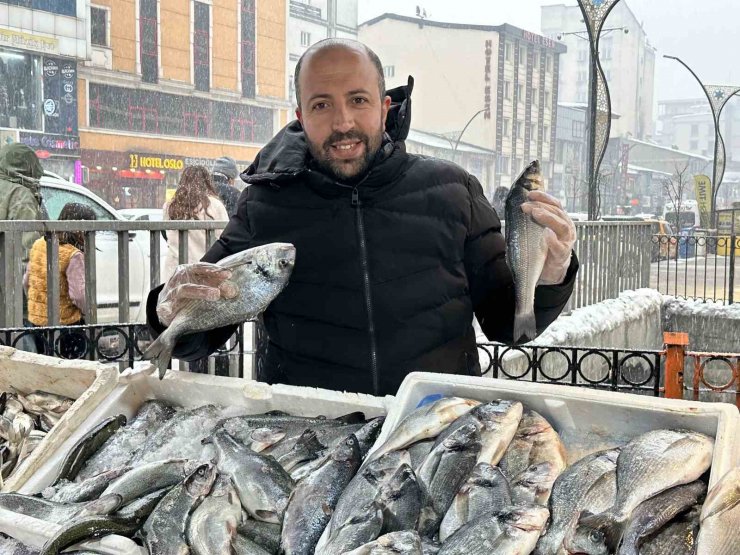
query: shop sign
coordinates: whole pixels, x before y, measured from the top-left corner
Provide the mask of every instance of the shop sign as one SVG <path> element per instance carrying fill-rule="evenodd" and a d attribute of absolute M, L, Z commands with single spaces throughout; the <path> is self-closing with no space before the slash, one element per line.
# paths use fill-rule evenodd
<path fill-rule="evenodd" d="M 556 43 L 553 39 L 536 34 L 529 31 L 523 31 L 522 36 L 524 40 L 533 44 L 541 46 L 548 48 L 555 48 Z"/>
<path fill-rule="evenodd" d="M 28 146 L 39 153 L 46 152 L 50 155 L 80 157 L 80 140 L 78 136 L 69 136 L 27 132 L 21 131 L 19 134 L 19 142 Z"/>
<path fill-rule="evenodd" d="M 25 50 L 29 50 L 46 54 L 59 54 L 59 42 L 57 38 L 45 37 L 0 28 L 0 47 L 10 47 Z"/>
<path fill-rule="evenodd" d="M 182 170 L 185 166 L 184 160 L 180 158 L 169 157 L 147 154 L 129 153 L 129 165 L 131 170 L 145 169 L 170 170 Z"/>
<path fill-rule="evenodd" d="M 56 108 L 57 106 L 56 102 L 52 99 L 46 99 L 43 103 L 44 114 L 48 117 L 53 117 L 58 116 Z"/>
<path fill-rule="evenodd" d="M 45 100 L 43 104 L 45 119 L 44 129 L 48 134 L 76 135 L 78 131 L 77 111 L 77 95 L 76 62 L 57 58 L 45 57 L 43 61 L 43 87 Z"/>

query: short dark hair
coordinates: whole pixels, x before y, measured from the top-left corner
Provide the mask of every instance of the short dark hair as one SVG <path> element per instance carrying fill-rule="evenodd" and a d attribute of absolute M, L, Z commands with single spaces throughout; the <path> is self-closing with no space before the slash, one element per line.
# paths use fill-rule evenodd
<path fill-rule="evenodd" d="M 385 81 L 383 67 L 379 58 L 375 52 L 363 43 L 349 39 L 337 38 L 329 38 L 320 41 L 308 48 L 299 59 L 296 66 L 294 76 L 294 82 L 296 101 L 300 109 L 301 103 L 299 77 L 304 59 L 307 55 L 316 53 L 329 48 L 343 47 L 349 49 L 359 49 L 364 51 L 377 70 L 378 76 L 378 84 L 381 101 L 385 96 Z"/>

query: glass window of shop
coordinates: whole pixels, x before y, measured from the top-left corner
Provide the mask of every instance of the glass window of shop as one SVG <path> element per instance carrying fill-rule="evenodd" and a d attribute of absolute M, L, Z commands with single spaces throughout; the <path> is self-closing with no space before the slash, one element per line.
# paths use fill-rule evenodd
<path fill-rule="evenodd" d="M 42 130 L 42 118 L 43 114 L 42 97 L 42 80 L 41 57 L 15 51 L 0 49 L 0 127 L 6 127 L 33 130 Z"/>
<path fill-rule="evenodd" d="M 6 4 L 59 14 L 59 15 L 76 16 L 76 0 L 0 0 L 0 4 Z"/>

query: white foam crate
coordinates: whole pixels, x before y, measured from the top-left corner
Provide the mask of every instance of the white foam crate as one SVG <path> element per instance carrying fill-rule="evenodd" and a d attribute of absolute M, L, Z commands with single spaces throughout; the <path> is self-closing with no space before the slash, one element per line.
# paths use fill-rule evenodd
<path fill-rule="evenodd" d="M 10 492 L 19 490 L 44 462 L 51 457 L 74 432 L 78 423 L 88 417 L 115 387 L 118 381 L 118 372 L 116 368 L 91 361 L 62 359 L 35 354 L 0 346 L 0 391 L 11 391 L 11 388 L 26 394 L 39 390 L 75 399 L 74 403 L 34 450 L 5 482 L 1 491 Z"/>
<path fill-rule="evenodd" d="M 676 400 L 558 385 L 429 373 L 411 373 L 404 379 L 375 446 L 381 445 L 403 417 L 414 410 L 426 396 L 436 394 L 475 399 L 483 402 L 498 399 L 516 400 L 543 415 L 561 436 L 567 450 L 569 464 L 594 451 L 622 444 L 650 430 L 666 428 L 695 430 L 713 437 L 715 441 L 710 478 L 710 487 L 737 463 L 737 444 L 740 432 L 740 417 L 736 405 Z"/>
<path fill-rule="evenodd" d="M 380 398 L 367 395 L 275 384 L 271 386 L 263 383 L 241 379 L 173 371 L 169 371 L 163 381 L 154 376 L 139 375 L 130 377 L 122 376 L 117 386 L 89 416 L 78 421 L 78 429 L 54 456 L 47 459 L 30 480 L 26 481 L 20 492 L 30 494 L 40 492 L 52 482 L 65 455 L 78 439 L 107 417 L 122 414 L 131 419 L 145 401 L 155 399 L 186 407 L 195 407 L 210 403 L 225 406 L 244 407 L 255 413 L 277 410 L 305 416 L 324 415 L 330 418 L 356 411 L 363 411 L 368 418 L 387 414 L 393 397 Z M 32 547 L 39 548 L 58 530 L 59 526 L 7 511 L 0 511 L 0 532 L 10 535 Z M 128 538 L 112 535 L 97 541 L 83 542 L 84 548 L 106 554 L 140 555 L 147 552 Z"/>

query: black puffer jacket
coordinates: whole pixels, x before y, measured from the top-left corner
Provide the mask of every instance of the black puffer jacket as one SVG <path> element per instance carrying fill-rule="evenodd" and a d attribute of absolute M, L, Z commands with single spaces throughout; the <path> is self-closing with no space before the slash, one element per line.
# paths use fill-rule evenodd
<path fill-rule="evenodd" d="M 242 192 L 236 214 L 203 260 L 213 263 L 232 253 L 269 242 L 291 242 L 297 249 L 296 265 L 288 286 L 263 314 L 269 338 L 265 367 L 259 380 L 380 394 L 395 394 L 405 375 L 416 370 L 468 374 L 478 372 L 476 343 L 472 325 L 474 310 L 486 335 L 493 340 L 511 342 L 514 308 L 512 276 L 505 262 L 505 244 L 498 219 L 476 179 L 452 163 L 405 153 L 404 141 L 410 122 L 410 86 L 392 91 L 395 101 L 388 119 L 388 137 L 365 179 L 353 186 L 335 182 L 311 167 L 301 124 L 294 121 L 276 135 L 241 177 L 252 185 Z M 559 315 L 572 290 L 577 264 L 574 256 L 564 285 L 537 287 L 535 312 L 540 332 Z M 234 330 L 229 328 L 182 338 L 174 355 L 188 361 L 214 351 Z M 147 310 L 154 333 L 162 332 L 155 310 L 159 287 L 150 294 Z"/>

